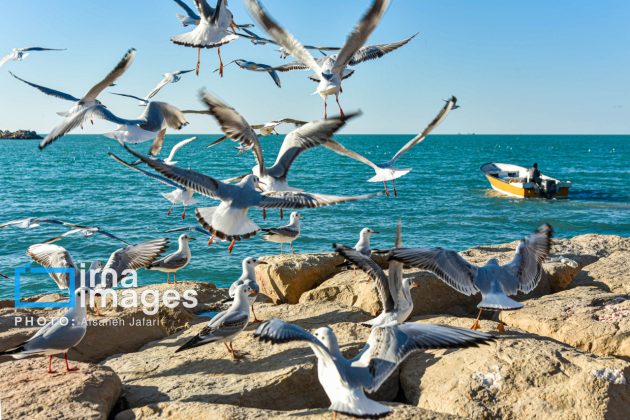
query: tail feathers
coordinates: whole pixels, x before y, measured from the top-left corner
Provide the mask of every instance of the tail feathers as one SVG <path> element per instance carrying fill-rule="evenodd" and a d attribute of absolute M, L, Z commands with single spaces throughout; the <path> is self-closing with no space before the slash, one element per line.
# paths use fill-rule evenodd
<path fill-rule="evenodd" d="M 8 355 L 12 355 L 20 353 L 24 351 L 25 351 L 24 345 L 20 345 L 20 346 L 1 352 L 0 351 L 0 356 Z"/>
<path fill-rule="evenodd" d="M 400 169 L 390 168 L 380 168 L 377 170 L 375 170 L 376 174 L 372 178 L 368 179 L 368 182 L 377 182 L 390 181 L 401 177 L 409 173 L 413 169 L 409 168 Z"/>
<path fill-rule="evenodd" d="M 361 389 L 360 394 L 356 393 L 348 398 L 339 398 L 330 405 L 329 409 L 334 412 L 356 418 L 363 418 L 376 419 L 386 417 L 392 410 L 391 408 L 380 403 L 369 399 L 366 396 Z"/>
<path fill-rule="evenodd" d="M 483 296 L 482 301 L 476 306 L 481 309 L 492 310 L 512 310 L 521 309 L 523 306 L 523 304 L 514 300 L 503 294 L 494 293 Z"/>
<path fill-rule="evenodd" d="M 200 335 L 197 335 L 193 337 L 183 345 L 176 350 L 175 353 L 176 353 L 193 348 L 201 346 L 208 343 L 210 343 L 216 341 L 212 339 L 207 337 L 202 338 Z"/>

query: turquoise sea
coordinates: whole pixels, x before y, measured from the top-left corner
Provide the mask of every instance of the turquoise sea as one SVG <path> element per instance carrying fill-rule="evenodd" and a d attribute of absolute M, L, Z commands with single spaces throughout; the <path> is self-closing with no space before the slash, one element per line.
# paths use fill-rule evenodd
<path fill-rule="evenodd" d="M 400 167 L 413 167 L 413 172 L 398 181 L 398 198 L 381 196 L 368 201 L 303 211 L 303 234 L 295 244 L 296 252 L 330 251 L 333 241 L 353 245 L 361 228 L 368 226 L 382 233 L 374 237 L 374 248 L 392 245 L 396 219 L 402 219 L 404 241 L 407 246 L 441 246 L 460 250 L 477 245 L 517 240 L 543 222 L 551 223 L 560 237 L 589 233 L 630 235 L 630 136 L 520 135 L 433 135 L 399 160 Z M 106 155 L 109 150 L 130 161 L 130 156 L 114 142 L 101 136 L 69 135 L 40 153 L 36 141 L 0 141 L 0 151 L 4 164 L 0 177 L 0 221 L 32 216 L 48 216 L 83 224 L 95 224 L 133 242 L 164 236 L 165 229 L 196 223 L 192 208 L 183 222 L 180 207 L 167 216 L 170 204 L 158 194 L 169 191 L 168 187 L 121 166 Z M 290 176 L 291 185 L 310 191 L 331 194 L 362 194 L 381 190 L 383 185 L 366 183 L 373 173 L 370 168 L 325 149 L 307 151 L 297 159 Z M 515 199 L 498 196 L 491 191 L 478 167 L 489 160 L 528 166 L 536 160 L 543 172 L 556 178 L 573 181 L 570 198 L 565 200 Z M 205 236 L 192 244 L 193 258 L 189 266 L 179 273 L 178 278 L 227 285 L 239 275 L 242 257 L 279 253 L 279 245 L 265 242 L 258 237 L 237 243 L 231 255 L 227 253 L 227 243 L 207 245 Z M 237 156 L 232 142 L 210 149 L 204 148 L 218 135 L 202 135 L 198 140 L 182 148 L 176 157 L 180 164 L 222 179 L 246 173 L 254 163 L 252 154 Z M 25 252 L 28 246 L 64 232 L 63 228 L 47 225 L 28 230 L 11 228 L 0 231 L 0 272 L 11 276 L 16 268 L 30 262 Z M 378 162 L 388 160 L 412 135 L 344 135 L 337 137 L 340 142 Z M 86 239 L 79 235 L 57 242 L 68 249 L 76 262 L 106 259 L 120 244 L 98 235 Z M 41 276 L 25 285 L 26 294 L 55 291 L 56 287 L 50 279 Z M 276 210 L 269 211 L 267 220 L 263 221 L 260 210 L 252 209 L 249 214 L 261 227 L 283 225 Z M 273 161 L 283 136 L 270 136 L 262 140 L 268 161 Z M 142 272 L 140 283 L 164 282 L 164 273 Z M 13 282 L 0 278 L 0 299 L 13 296 Z M 186 136 L 167 137 L 165 150 Z M 213 200 L 197 195 L 203 206 L 215 204 Z M 149 145 L 143 144 L 135 147 L 144 153 Z M 176 234 L 166 234 L 173 240 L 176 248 Z"/>

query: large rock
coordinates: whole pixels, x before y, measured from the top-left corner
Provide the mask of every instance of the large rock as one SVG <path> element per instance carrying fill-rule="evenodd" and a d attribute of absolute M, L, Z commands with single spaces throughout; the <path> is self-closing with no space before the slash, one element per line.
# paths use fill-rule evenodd
<path fill-rule="evenodd" d="M 494 343 L 466 349 L 420 353 L 412 356 L 401 365 L 401 386 L 408 401 L 426 409 L 471 418 L 483 418 L 626 419 L 630 405 L 629 363 L 620 359 L 599 357 L 575 349 L 547 338 L 511 329 Z M 441 317 L 421 321 L 442 323 L 466 327 L 470 325 L 471 319 Z M 490 330 L 495 325 L 483 320 L 481 329 Z"/>
<path fill-rule="evenodd" d="M 167 308 L 161 299 L 157 313 L 147 316 L 140 298 L 138 307 L 126 308 L 112 305 L 112 298 L 108 299 L 109 306 L 101 311 L 102 316 L 96 316 L 90 311 L 86 336 L 80 344 L 69 352 L 69 356 L 72 360 L 92 362 L 96 362 L 114 354 L 132 352 L 149 342 L 168 336 L 182 329 L 192 321 L 196 312 L 219 308 L 219 302 L 227 296 L 226 290 L 217 289 L 213 284 L 195 282 L 179 282 L 175 285 L 159 284 L 131 289 L 141 296 L 145 291 L 156 292 L 163 297 L 167 291 L 177 291 L 181 297 L 186 290 L 197 292 L 198 305 L 192 308 L 186 308 L 181 301 L 175 308 Z M 34 334 L 40 327 L 33 327 L 33 320 L 40 320 L 44 323 L 49 319 L 62 316 L 66 309 L 53 309 L 5 308 L 0 310 L 0 351 L 16 346 Z M 60 295 L 44 295 L 37 298 L 36 301 L 58 301 L 65 299 Z M 146 307 L 151 313 L 153 297 L 146 297 L 148 305 Z M 121 302 L 123 291 L 117 289 L 118 301 Z M 0 363 L 8 358 L 0 356 Z M 99 297 L 95 300 L 100 304 Z"/>
<path fill-rule="evenodd" d="M 504 312 L 502 318 L 507 324 L 532 333 L 553 338 L 583 350 L 602 355 L 613 355 L 619 357 L 630 357 L 630 296 L 626 294 L 614 294 L 605 292 L 595 286 L 589 287 L 578 287 L 540 298 L 528 301 L 524 308 L 518 311 Z"/>
<path fill-rule="evenodd" d="M 620 250 L 600 259 L 596 262 L 585 267 L 575 279 L 571 286 L 595 285 L 609 292 L 630 294 L 630 251 L 626 250 Z"/>
<path fill-rule="evenodd" d="M 0 375 L 3 383 L 0 396 L 3 418 L 14 419 L 90 418 L 99 419 L 107 419 L 119 396 L 122 386 L 119 378 L 111 369 L 102 366 L 72 362 L 73 367 L 79 367 L 79 371 L 65 372 L 64 359 L 54 359 L 53 368 L 59 373 L 51 374 L 46 373 L 48 365 L 47 358 L 41 356 L 28 359 L 18 360 L 8 363 L 0 364 Z"/>
<path fill-rule="evenodd" d="M 319 383 L 317 376 L 316 359 L 309 347 L 303 343 L 295 342 L 279 345 L 263 343 L 253 337 L 256 325 L 250 326 L 233 341 L 235 350 L 248 352 L 247 359 L 234 363 L 222 344 L 210 344 L 175 354 L 176 349 L 201 330 L 204 325 L 198 325 L 189 330 L 147 345 L 138 352 L 108 358 L 104 363 L 118 373 L 124 382 L 124 398 L 131 408 L 170 401 L 216 403 L 277 410 L 290 410 L 328 407 L 330 403 Z M 332 304 L 304 305 L 300 304 L 275 306 L 268 304 L 257 305 L 256 311 L 259 317 L 266 319 L 277 317 L 300 325 L 310 330 L 329 324 L 338 336 L 342 350 L 349 355 L 354 355 L 362 348 L 371 330 L 357 323 L 368 319 L 362 312 Z M 395 373 L 374 398 L 382 400 L 394 399 L 398 393 L 398 378 Z"/>
<path fill-rule="evenodd" d="M 344 258 L 332 253 L 320 253 L 316 254 L 302 254 L 292 255 L 288 254 L 264 257 L 268 265 L 259 265 L 256 269 L 257 281 L 261 289 L 261 293 L 267 296 L 275 303 L 288 303 L 293 304 L 298 303 L 301 294 L 315 287 L 333 274 L 341 270 L 336 266 L 343 262 Z"/>
<path fill-rule="evenodd" d="M 294 411 L 282 411 L 266 410 L 229 405 L 195 402 L 167 402 L 126 410 L 116 415 L 115 420 L 139 420 L 161 418 L 165 418 L 177 420 L 200 419 L 232 420 L 237 419 L 284 419 L 317 420 L 330 420 L 331 414 L 327 409 L 323 408 Z M 390 404 L 393 408 L 393 412 L 386 418 L 394 420 L 414 420 L 418 419 L 431 420 L 454 419 L 455 417 L 444 414 L 431 412 L 414 406 L 399 404 Z"/>

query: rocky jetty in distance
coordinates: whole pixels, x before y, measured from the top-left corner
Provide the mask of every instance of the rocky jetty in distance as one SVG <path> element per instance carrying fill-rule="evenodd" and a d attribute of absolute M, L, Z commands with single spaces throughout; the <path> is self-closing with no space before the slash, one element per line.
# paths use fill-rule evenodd
<path fill-rule="evenodd" d="M 506 333 L 496 333 L 496 315 L 482 318 L 481 329 L 498 337 L 494 343 L 465 349 L 426 351 L 410 356 L 372 397 L 395 408 L 388 420 L 478 418 L 626 419 L 630 400 L 630 291 L 629 287 L 630 237 L 592 234 L 555 239 L 539 286 L 529 294 L 516 296 L 526 304 L 522 310 L 503 313 Z M 209 319 L 198 314 L 220 310 L 228 292 L 209 283 L 185 281 L 141 287 L 137 290 L 195 290 L 200 304 L 195 308 L 161 306 L 155 315 L 145 315 L 140 308 L 126 309 L 107 307 L 98 318 L 90 309 L 87 336 L 69 355 L 80 371 L 64 373 L 61 360 L 58 374 L 44 374 L 47 362 L 43 356 L 20 360 L 0 356 L 0 376 L 12 378 L 12 385 L 2 394 L 3 412 L 16 419 L 36 416 L 129 419 L 175 418 L 258 419 L 294 418 L 330 420 L 329 401 L 318 381 L 317 361 L 306 344 L 293 342 L 273 347 L 254 338 L 255 323 L 235 339 L 234 347 L 249 353 L 244 360 L 234 363 L 223 346 L 212 344 L 176 354 L 174 350 L 200 331 Z M 371 331 L 359 323 L 371 318 L 382 309 L 374 283 L 364 272 L 337 268 L 342 258 L 332 253 L 261 256 L 269 264 L 256 267 L 261 291 L 255 310 L 260 319 L 280 318 L 312 330 L 327 325 L 333 328 L 345 356 L 357 355 Z M 413 278 L 419 286 L 411 291 L 415 307 L 409 322 L 442 324 L 468 328 L 477 314 L 478 298 L 456 293 L 430 273 L 406 268 L 403 276 Z M 23 323 L 28 316 L 60 316 L 62 309 L 13 308 L 13 301 L 0 301 L 0 351 L 11 348 L 32 335 L 39 327 Z M 481 246 L 460 252 L 468 260 L 477 264 L 496 256 L 502 263 L 510 260 L 519 241 L 504 244 Z M 31 296 L 32 301 L 58 301 L 62 295 Z"/>
<path fill-rule="evenodd" d="M 13 131 L 5 130 L 0 130 L 0 140 L 5 139 L 41 139 L 43 138 L 34 131 L 30 130 L 21 130 Z"/>

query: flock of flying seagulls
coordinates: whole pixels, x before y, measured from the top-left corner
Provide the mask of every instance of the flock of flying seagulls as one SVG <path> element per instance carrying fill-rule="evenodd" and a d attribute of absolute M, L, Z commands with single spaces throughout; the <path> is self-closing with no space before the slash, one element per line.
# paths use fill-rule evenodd
<path fill-rule="evenodd" d="M 63 234 L 29 247 L 26 254 L 43 267 L 65 267 L 79 274 L 80 269 L 65 248 L 53 243 L 78 232 L 87 237 L 98 234 L 122 243 L 122 247 L 114 250 L 105 264 L 95 259 L 88 269 L 97 273 L 95 285 L 71 287 L 69 273 L 50 273 L 55 285 L 80 297 L 91 291 L 115 287 L 107 276 L 99 274 L 109 270 L 121 276 L 125 270 L 150 269 L 166 273 L 168 283 L 177 281 L 177 272 L 190 264 L 192 255 L 189 243 L 197 233 L 208 236 L 208 246 L 216 240 L 228 241 L 230 253 L 237 242 L 262 233 L 263 240 L 283 244 L 288 243 L 294 253 L 293 242 L 300 237 L 301 215 L 296 210 L 371 199 L 380 193 L 341 196 L 309 192 L 289 184 L 288 175 L 299 155 L 320 146 L 370 166 L 376 173 L 368 182 L 383 182 L 388 197 L 387 181 L 392 181 L 393 193 L 397 195 L 395 180 L 411 172 L 411 168 L 396 168 L 398 160 L 431 133 L 458 105 L 453 95 L 422 132 L 406 143 L 388 162 L 375 163 L 333 139 L 334 134 L 361 113 L 344 113 L 339 101 L 343 80 L 353 75 L 358 64 L 379 58 L 409 43 L 417 34 L 391 44 L 365 45 L 389 6 L 389 0 L 374 0 L 341 47 L 322 47 L 301 44 L 264 9 L 258 0 L 244 0 L 254 20 L 270 38 L 256 35 L 251 24 L 236 24 L 225 0 L 218 0 L 214 8 L 204 0 L 194 0 L 194 9 L 181 0 L 173 0 L 186 12 L 176 17 L 190 31 L 170 37 L 174 44 L 197 49 L 196 68 L 169 72 L 144 96 L 114 93 L 137 100 L 143 111 L 136 119 L 119 118 L 98 97 L 116 83 L 131 66 L 137 51 L 130 48 L 114 68 L 80 97 L 27 81 L 12 73 L 13 77 L 45 94 L 74 103 L 69 110 L 57 113 L 64 119 L 43 139 L 38 148 L 44 149 L 68 133 L 94 119 L 103 119 L 117 125 L 113 131 L 103 134 L 118 141 L 134 160 L 130 162 L 110 152 L 110 157 L 128 169 L 174 188 L 161 196 L 170 202 L 169 216 L 175 205 L 183 205 L 182 220 L 186 214 L 186 207 L 198 204 L 195 193 L 218 201 L 218 206 L 194 208 L 198 226 L 183 226 L 166 232 L 180 232 L 177 251 L 164 255 L 169 239 L 160 238 L 132 244 L 97 226 L 83 225 L 45 217 L 31 217 L 0 224 L 0 228 L 32 229 L 46 223 L 67 228 Z M 255 268 L 268 262 L 249 256 L 242 261 L 242 275 L 229 287 L 229 308 L 217 314 L 200 332 L 182 343 L 176 353 L 211 343 L 223 343 L 233 359 L 242 359 L 246 353 L 234 350 L 233 341 L 249 325 L 251 311 L 254 323 L 261 323 L 254 333 L 261 341 L 277 344 L 295 341 L 305 342 L 318 358 L 318 377 L 331 402 L 330 410 L 356 417 L 381 417 L 392 410 L 365 394 L 376 391 L 407 356 L 416 351 L 434 348 L 456 348 L 479 345 L 494 340 L 494 336 L 479 331 L 479 316 L 470 330 L 440 325 L 406 323 L 414 308 L 411 290 L 419 285 L 402 274 L 404 265 L 430 271 L 452 288 L 466 295 L 482 294 L 478 312 L 520 309 L 523 305 L 508 296 L 533 291 L 542 276 L 542 263 L 550 252 L 552 228 L 545 224 L 521 241 L 511 262 L 501 266 L 495 258 L 480 267 L 465 261 L 457 252 L 440 248 L 402 248 L 402 224 L 398 223 L 393 249 L 372 250 L 370 240 L 377 231 L 364 227 L 354 248 L 335 243 L 332 248 L 346 261 L 338 267 L 364 271 L 375 283 L 383 307 L 382 314 L 362 324 L 372 329 L 365 347 L 351 360 L 341 354 L 335 333 L 327 326 L 311 333 L 298 326 L 277 319 L 261 322 L 254 313 L 254 303 L 259 292 Z M 217 49 L 220 76 L 230 64 L 254 72 L 267 72 L 278 87 L 282 87 L 278 73 L 296 70 L 311 70 L 310 79 L 318 83 L 315 91 L 324 101 L 324 119 L 309 121 L 284 118 L 260 124 L 251 124 L 236 110 L 207 91 L 199 94 L 202 110 L 182 110 L 169 103 L 154 100 L 161 90 L 193 72 L 200 74 L 201 49 Z M 251 151 L 256 163 L 248 173 L 223 180 L 179 165 L 174 154 L 197 140 L 196 136 L 177 142 L 165 159 L 160 158 L 167 129 L 178 130 L 188 124 L 185 114 L 205 114 L 217 121 L 224 135 L 208 148 L 231 139 L 241 155 Z M 86 333 L 87 307 L 78 299 L 64 317 L 71 322 L 51 321 L 23 344 L 1 353 L 18 359 L 36 354 L 49 356 L 48 371 L 53 374 L 52 355 L 64 353 L 67 371 L 71 371 L 66 352 L 80 343 Z M 237 58 L 224 66 L 220 49 L 242 37 L 255 45 L 277 45 L 282 59 L 292 55 L 296 61 L 277 66 Z M 261 228 L 247 215 L 250 208 L 261 208 L 265 220 L 269 209 L 292 210 L 288 225 Z M 260 139 L 275 132 L 280 124 L 292 124 L 295 128 L 286 135 L 272 165 L 267 162 Z M 0 60 L 0 64 L 22 60 L 32 51 L 61 51 L 57 48 L 16 48 Z M 341 115 L 328 118 L 326 97 L 334 96 Z M 128 145 L 151 141 L 151 146 L 146 156 Z M 372 258 L 378 252 L 388 261 L 387 274 Z M 504 331 L 504 324 L 500 321 L 497 330 Z M 311 52 L 318 51 L 321 57 L 315 58 Z"/>

